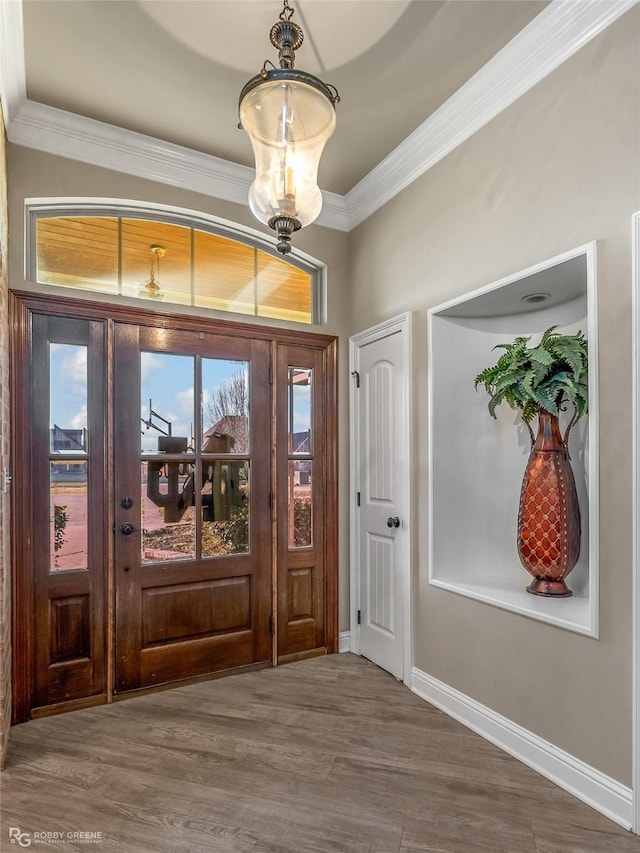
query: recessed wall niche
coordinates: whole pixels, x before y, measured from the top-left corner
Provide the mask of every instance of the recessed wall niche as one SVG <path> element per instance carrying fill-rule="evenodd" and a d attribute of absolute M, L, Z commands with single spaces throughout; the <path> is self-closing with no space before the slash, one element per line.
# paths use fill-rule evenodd
<path fill-rule="evenodd" d="M 429 504 L 430 584 L 582 634 L 598 637 L 597 323 L 596 318 L 595 243 L 581 247 L 429 310 L 429 440 L 430 500 Z M 552 599 L 528 594 L 525 589 L 532 578 L 520 564 L 516 546 L 516 532 L 520 489 L 530 449 L 529 433 L 518 415 L 504 403 L 497 409 L 497 421 L 487 413 L 488 395 L 482 389 L 474 390 L 474 377 L 500 355 L 493 347 L 522 335 L 533 335 L 533 343 L 550 325 L 557 325 L 559 332 L 573 334 L 581 329 L 589 340 L 589 415 L 580 420 L 571 432 L 569 449 L 580 503 L 582 534 L 579 561 L 567 578 L 572 598 Z M 563 429 L 572 412 L 566 411 L 560 419 Z"/>

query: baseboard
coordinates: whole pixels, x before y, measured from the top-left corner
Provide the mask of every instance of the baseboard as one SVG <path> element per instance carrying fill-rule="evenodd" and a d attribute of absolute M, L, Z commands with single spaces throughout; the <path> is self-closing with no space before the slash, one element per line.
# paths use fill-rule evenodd
<path fill-rule="evenodd" d="M 339 653 L 350 652 L 351 650 L 351 639 L 350 630 L 345 632 L 340 632 L 339 637 Z"/>
<path fill-rule="evenodd" d="M 412 691 L 517 759 L 625 828 L 631 829 L 633 821 L 633 801 L 632 790 L 556 746 L 455 689 L 414 667 L 411 686 Z"/>

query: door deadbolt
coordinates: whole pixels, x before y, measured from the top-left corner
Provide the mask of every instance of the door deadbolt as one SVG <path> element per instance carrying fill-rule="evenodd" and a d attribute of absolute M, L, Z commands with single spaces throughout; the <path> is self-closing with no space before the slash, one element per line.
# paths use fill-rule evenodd
<path fill-rule="evenodd" d="M 395 516 L 397 517 L 389 517 L 387 520 L 387 526 L 390 528 L 399 528 L 400 526 L 400 521 L 399 517 Z"/>
<path fill-rule="evenodd" d="M 133 505 L 133 501 L 130 497 L 126 497 L 121 499 L 120 504 L 121 508 L 126 509 L 130 509 Z"/>
<path fill-rule="evenodd" d="M 127 522 L 120 525 L 120 531 L 122 535 L 126 536 L 130 536 L 134 532 L 134 528 L 132 524 Z"/>

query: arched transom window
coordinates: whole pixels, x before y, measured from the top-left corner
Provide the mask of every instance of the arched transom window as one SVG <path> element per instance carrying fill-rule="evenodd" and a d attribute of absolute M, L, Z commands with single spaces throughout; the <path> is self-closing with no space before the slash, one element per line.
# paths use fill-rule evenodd
<path fill-rule="evenodd" d="M 232 233 L 221 226 L 181 215 L 164 215 L 160 220 L 157 211 L 112 207 L 63 207 L 58 205 L 48 207 L 39 205 L 30 209 L 29 276 L 39 283 L 214 310 L 311 324 L 319 322 L 319 269 L 299 259 L 283 260 L 243 232 Z"/>

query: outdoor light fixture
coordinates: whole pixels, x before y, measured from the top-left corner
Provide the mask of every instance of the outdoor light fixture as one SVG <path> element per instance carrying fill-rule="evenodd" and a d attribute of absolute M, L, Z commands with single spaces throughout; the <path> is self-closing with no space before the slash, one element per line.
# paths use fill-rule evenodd
<path fill-rule="evenodd" d="M 317 171 L 324 146 L 334 130 L 336 122 L 335 105 L 340 100 L 337 90 L 309 73 L 294 69 L 295 52 L 303 43 L 303 30 L 291 20 L 294 10 L 285 0 L 283 10 L 270 32 L 270 41 L 279 51 L 279 69 L 267 60 L 259 74 L 249 80 L 242 90 L 239 100 L 239 127 L 249 134 L 256 163 L 256 176 L 249 192 L 249 204 L 254 215 L 278 233 L 278 252 L 285 254 L 291 251 L 291 234 L 317 219 L 322 207 L 322 195 L 317 183 Z"/>
<path fill-rule="evenodd" d="M 160 274 L 160 260 L 166 253 L 166 248 L 158 245 L 153 245 L 149 247 L 152 254 L 150 265 L 150 276 L 143 289 L 138 292 L 139 297 L 154 299 L 160 301 L 165 299 L 165 294 L 161 293 L 160 285 L 158 281 Z"/>

